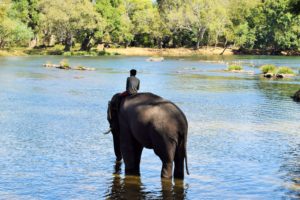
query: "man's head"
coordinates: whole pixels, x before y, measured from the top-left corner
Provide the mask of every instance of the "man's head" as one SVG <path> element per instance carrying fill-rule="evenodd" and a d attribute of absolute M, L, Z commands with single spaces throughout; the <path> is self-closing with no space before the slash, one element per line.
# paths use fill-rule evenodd
<path fill-rule="evenodd" d="M 137 73 L 138 72 L 134 69 L 131 69 L 130 72 L 130 76 L 135 76 Z"/>

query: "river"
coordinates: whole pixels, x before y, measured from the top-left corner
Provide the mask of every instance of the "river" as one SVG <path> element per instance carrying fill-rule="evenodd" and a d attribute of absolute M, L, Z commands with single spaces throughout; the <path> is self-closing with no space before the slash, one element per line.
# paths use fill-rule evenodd
<path fill-rule="evenodd" d="M 64 70 L 42 67 L 45 62 L 59 63 L 63 58 L 58 56 L 29 56 L 27 57 L 0 57 L 0 199 L 175 199 L 300 199 L 300 104 L 293 101 L 290 96 L 300 88 L 300 81 L 299 77 L 283 80 L 267 80 L 259 76 L 259 65 L 268 63 L 293 67 L 297 72 L 300 68 L 300 57 L 247 56 L 178 58 L 167 58 L 162 62 L 147 62 L 145 57 L 67 57 L 71 65 L 83 65 L 96 68 L 96 71 L 86 71 Z M 111 135 L 102 135 L 108 128 L 106 117 L 107 103 L 113 94 L 124 90 L 126 78 L 131 68 L 136 68 L 141 82 L 141 92 L 153 92 L 176 103 L 185 113 L 189 121 L 188 144 L 188 162 L 190 175 L 186 175 L 184 181 L 160 181 L 161 162 L 152 150 L 144 149 L 141 164 L 141 177 L 124 176 L 124 165 L 115 164 Z M 238 62 L 254 74 L 222 72 L 228 62 Z"/>

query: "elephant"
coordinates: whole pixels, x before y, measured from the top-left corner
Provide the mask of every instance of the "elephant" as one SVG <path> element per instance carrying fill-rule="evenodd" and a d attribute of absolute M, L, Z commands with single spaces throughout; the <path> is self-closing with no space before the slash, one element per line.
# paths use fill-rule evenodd
<path fill-rule="evenodd" d="M 184 114 L 175 104 L 156 95 L 151 93 L 140 93 L 125 97 L 120 100 L 120 94 L 115 94 L 109 102 L 107 112 L 107 118 L 110 126 L 110 130 L 113 136 L 114 150 L 117 162 L 123 159 L 125 164 L 125 175 L 140 175 L 140 161 L 143 148 L 153 149 L 155 154 L 159 157 L 162 163 L 161 177 L 169 179 L 173 177 L 179 179 L 184 179 L 184 164 L 186 169 L 186 173 L 189 174 L 187 163 L 187 152 L 186 147 L 187 143 L 188 123 Z M 173 171 L 173 162 L 174 164 L 174 174 Z"/>

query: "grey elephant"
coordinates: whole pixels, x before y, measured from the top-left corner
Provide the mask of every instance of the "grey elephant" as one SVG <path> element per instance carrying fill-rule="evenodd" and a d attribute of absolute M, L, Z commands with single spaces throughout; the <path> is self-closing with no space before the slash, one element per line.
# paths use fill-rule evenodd
<path fill-rule="evenodd" d="M 162 163 L 161 178 L 170 178 L 174 175 L 174 178 L 183 179 L 184 177 L 184 165 L 185 163 L 187 175 L 189 173 L 187 163 L 187 150 L 186 152 L 188 125 L 187 120 L 183 112 L 173 103 L 158 96 L 151 93 L 141 93 L 134 95 L 125 97 L 121 102 L 118 102 L 119 94 L 115 94 L 109 103 L 107 115 L 113 137 L 114 149 L 117 161 L 124 160 L 125 166 L 125 174 L 140 175 L 140 161 L 143 148 L 153 149 L 155 153 L 160 159 Z M 173 173 L 173 162 L 174 164 L 174 174 Z"/>

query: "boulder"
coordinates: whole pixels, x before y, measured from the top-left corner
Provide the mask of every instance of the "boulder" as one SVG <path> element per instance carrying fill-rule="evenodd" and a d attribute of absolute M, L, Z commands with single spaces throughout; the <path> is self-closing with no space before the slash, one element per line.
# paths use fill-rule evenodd
<path fill-rule="evenodd" d="M 147 59 L 147 61 L 152 62 L 160 62 L 164 60 L 164 58 L 162 57 L 151 57 Z"/>
<path fill-rule="evenodd" d="M 292 97 L 294 101 L 300 102 L 300 90 L 298 90 Z"/>
<path fill-rule="evenodd" d="M 271 78 L 275 75 L 271 73 L 267 73 L 263 75 L 265 78 Z"/>
<path fill-rule="evenodd" d="M 77 70 L 86 71 L 84 70 L 90 71 L 94 71 L 95 69 L 96 68 L 91 68 L 82 66 L 78 66 L 72 69 Z"/>

